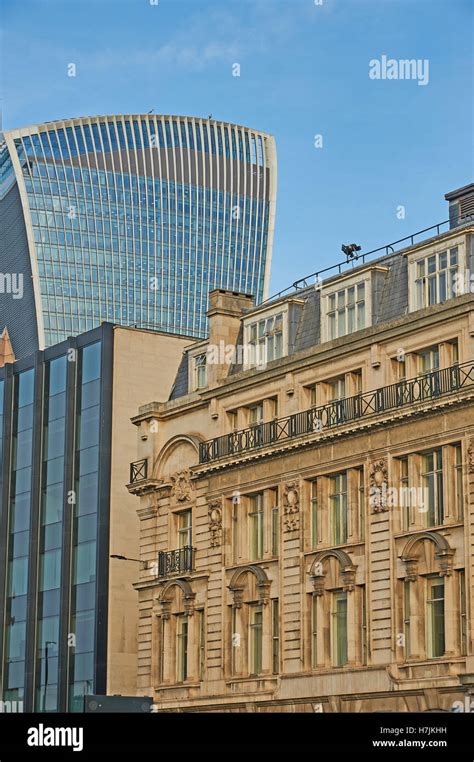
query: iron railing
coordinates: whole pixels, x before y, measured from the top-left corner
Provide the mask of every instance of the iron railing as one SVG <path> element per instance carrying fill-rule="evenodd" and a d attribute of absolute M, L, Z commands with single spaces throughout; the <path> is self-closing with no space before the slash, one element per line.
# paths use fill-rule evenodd
<path fill-rule="evenodd" d="M 189 545 L 184 547 L 170 551 L 160 551 L 158 555 L 158 577 L 166 577 L 175 574 L 181 574 L 187 572 L 191 572 L 193 569 L 195 549 Z"/>
<path fill-rule="evenodd" d="M 328 273 L 341 274 L 347 271 L 350 265 L 353 267 L 358 264 L 365 264 L 367 259 L 376 254 L 383 256 L 397 253 L 397 249 L 402 250 L 410 246 L 414 246 L 418 237 L 436 231 L 436 235 L 440 235 L 442 229 L 451 224 L 451 220 L 448 219 L 393 242 L 369 251 L 353 255 L 351 258 L 339 263 L 327 267 L 298 280 L 286 288 L 266 299 L 263 304 L 276 300 L 292 292 L 296 292 L 307 287 L 316 285 L 321 286 L 323 282 L 321 276 Z M 467 214 L 462 217 L 460 225 L 464 225 L 474 221 L 474 214 Z M 399 244 L 403 244 L 402 248 Z"/>
<path fill-rule="evenodd" d="M 143 459 L 138 461 L 130 463 L 130 484 L 134 484 L 140 481 L 146 480 L 148 473 L 148 459 Z"/>
<path fill-rule="evenodd" d="M 474 384 L 474 362 L 471 361 L 426 373 L 412 379 L 400 381 L 394 384 L 316 407 L 279 419 L 256 425 L 200 443 L 199 450 L 199 463 L 204 464 L 223 458 L 267 446 L 279 441 L 327 430 L 368 416 L 377 415 L 422 401 L 432 400 L 460 390 L 465 387 Z"/>

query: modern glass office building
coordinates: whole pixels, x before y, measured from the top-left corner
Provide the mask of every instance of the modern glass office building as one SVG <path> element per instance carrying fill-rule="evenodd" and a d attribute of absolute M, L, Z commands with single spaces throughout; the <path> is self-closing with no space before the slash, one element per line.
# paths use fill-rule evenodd
<path fill-rule="evenodd" d="M 136 640 L 137 616 L 134 563 L 118 561 L 115 554 L 138 557 L 138 525 L 133 498 L 126 489 L 130 462 L 135 460 L 136 444 L 130 420 L 139 405 L 153 393 L 166 400 L 189 338 L 142 329 L 132 329 L 104 323 L 99 327 L 0 367 L 0 701 L 21 703 L 24 711 L 82 711 L 84 694 L 136 695 Z M 131 381 L 130 369 L 140 369 Z"/>
<path fill-rule="evenodd" d="M 22 276 L 23 298 L 7 293 L 0 295 L 0 328 L 8 327 L 15 355 L 20 357 L 93 328 L 103 321 L 201 337 L 205 335 L 208 292 L 216 287 L 254 294 L 258 304 L 268 293 L 276 199 L 276 149 L 272 135 L 212 119 L 147 114 L 74 118 L 6 131 L 0 141 L 0 264 L 1 272 Z"/>
<path fill-rule="evenodd" d="M 5 437 L 0 473 L 2 483 L 0 537 L 0 609 L 2 620 L 0 630 L 0 683 L 3 701 L 23 701 L 25 711 L 55 711 L 82 708 L 82 696 L 96 689 L 105 693 L 104 649 L 107 637 L 107 592 L 110 446 L 112 326 L 107 325 L 0 369 L 0 435 Z"/>

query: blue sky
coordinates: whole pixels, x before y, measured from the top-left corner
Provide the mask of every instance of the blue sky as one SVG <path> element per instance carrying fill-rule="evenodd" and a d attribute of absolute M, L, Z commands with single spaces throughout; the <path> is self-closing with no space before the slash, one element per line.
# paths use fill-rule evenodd
<path fill-rule="evenodd" d="M 469 0 L 322 0 L 322 6 L 311 0 L 159 0 L 157 6 L 143 0 L 3 0 L 2 108 L 4 129 L 70 116 L 150 111 L 214 117 L 271 132 L 277 137 L 279 185 L 271 292 L 284 288 L 298 278 L 341 260 L 340 244 L 357 241 L 366 251 L 448 218 L 444 193 L 473 180 L 473 3 Z M 429 59 L 429 83 L 424 87 L 412 80 L 370 80 L 369 61 L 385 55 L 394 59 Z M 77 77 L 67 77 L 67 64 L 76 63 Z M 314 135 L 323 135 L 323 148 L 314 148 Z M 241 77 L 232 77 L 232 64 L 240 63 Z M 405 206 L 405 220 L 397 216 L 397 207 Z"/>

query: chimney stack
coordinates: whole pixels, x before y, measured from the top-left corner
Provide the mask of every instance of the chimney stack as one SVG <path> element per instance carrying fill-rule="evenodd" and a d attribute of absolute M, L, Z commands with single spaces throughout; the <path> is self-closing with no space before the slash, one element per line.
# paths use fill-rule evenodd
<path fill-rule="evenodd" d="M 254 306 L 254 296 L 221 289 L 215 289 L 209 293 L 209 307 L 207 314 L 209 321 L 209 346 L 212 350 L 208 356 L 210 360 L 213 356 L 219 358 L 219 362 L 208 362 L 207 369 L 207 375 L 208 385 L 212 387 L 228 374 L 229 365 L 226 361 L 229 352 L 224 353 L 225 348 L 230 346 L 235 347 L 238 339 L 242 316 Z"/>

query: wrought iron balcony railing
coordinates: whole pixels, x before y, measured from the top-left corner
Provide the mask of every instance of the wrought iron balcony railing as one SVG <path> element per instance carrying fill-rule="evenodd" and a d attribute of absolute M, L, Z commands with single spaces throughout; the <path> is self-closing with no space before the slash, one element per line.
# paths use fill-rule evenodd
<path fill-rule="evenodd" d="M 130 484 L 134 484 L 141 481 L 146 480 L 148 475 L 148 459 L 143 459 L 138 461 L 137 461 L 130 464 Z"/>
<path fill-rule="evenodd" d="M 199 450 L 199 464 L 206 464 L 219 459 L 265 447 L 279 441 L 327 430 L 363 418 L 377 415 L 416 403 L 435 399 L 459 391 L 468 386 L 474 385 L 474 362 L 472 361 L 425 373 L 417 377 L 343 399 L 268 422 L 259 424 L 200 443 Z"/>
<path fill-rule="evenodd" d="M 176 574 L 181 574 L 187 572 L 191 572 L 193 569 L 195 549 L 189 545 L 184 547 L 170 551 L 160 551 L 158 555 L 158 577 L 165 577 Z"/>

